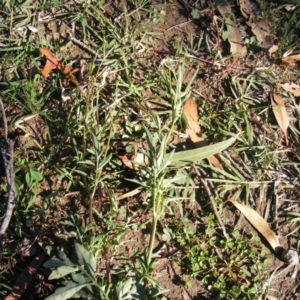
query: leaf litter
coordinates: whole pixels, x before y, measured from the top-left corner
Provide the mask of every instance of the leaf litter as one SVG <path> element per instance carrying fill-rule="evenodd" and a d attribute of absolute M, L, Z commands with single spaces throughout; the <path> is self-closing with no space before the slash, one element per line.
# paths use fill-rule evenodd
<path fill-rule="evenodd" d="M 289 126 L 289 119 L 285 105 L 284 101 L 279 93 L 279 91 L 278 86 L 276 90 L 275 88 L 270 94 L 272 109 L 278 124 L 284 134 L 286 142 L 286 145 L 288 145 L 288 139 L 287 130 Z"/>
<path fill-rule="evenodd" d="M 215 0 L 215 4 L 217 4 L 217 7 L 220 13 L 224 19 L 228 31 L 228 35 L 227 39 L 230 44 L 230 50 L 233 56 L 239 58 L 245 57 L 247 53 L 247 49 L 242 40 L 241 35 L 237 27 L 231 8 L 229 4 L 227 4 L 225 0 Z"/>
<path fill-rule="evenodd" d="M 293 94 L 294 96 L 299 97 L 300 95 L 300 86 L 294 83 L 283 83 L 285 84 L 280 84 L 280 85 L 284 90 Z"/>
<path fill-rule="evenodd" d="M 190 138 L 193 143 L 194 143 L 195 147 L 201 147 L 207 145 L 207 143 L 204 139 L 204 138 L 200 136 L 200 129 L 198 117 L 198 108 L 196 103 L 193 97 L 191 97 L 184 103 L 183 107 L 182 112 L 185 118 L 186 118 L 187 124 L 186 131 Z M 207 157 L 207 158 L 214 166 L 220 169 L 224 169 L 221 163 L 217 157 L 213 155 L 211 155 Z"/>
<path fill-rule="evenodd" d="M 270 33 L 270 29 L 267 21 L 264 19 L 257 20 L 253 11 L 253 4 L 248 0 L 240 0 L 240 11 L 247 21 L 246 23 L 251 29 L 253 33 L 256 37 L 259 44 L 261 48 L 266 48 L 271 49 L 272 54 L 275 51 L 279 48 L 271 48 L 274 46 L 273 43 L 272 39 L 273 35 Z"/>

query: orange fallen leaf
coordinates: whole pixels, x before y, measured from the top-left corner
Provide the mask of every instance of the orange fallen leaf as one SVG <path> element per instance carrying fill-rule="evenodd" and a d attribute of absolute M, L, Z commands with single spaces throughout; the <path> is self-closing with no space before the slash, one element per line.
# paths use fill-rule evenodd
<path fill-rule="evenodd" d="M 50 72 L 54 69 L 58 69 L 68 80 L 72 82 L 77 86 L 79 86 L 79 83 L 73 74 L 73 73 L 77 71 L 77 68 L 76 70 L 72 70 L 67 66 L 66 66 L 60 62 L 59 61 L 52 53 L 49 49 L 45 48 L 41 48 L 40 50 L 40 54 L 46 57 L 46 62 L 44 67 L 41 72 L 41 74 L 44 80 L 49 76 Z"/>
<path fill-rule="evenodd" d="M 288 145 L 287 128 L 288 130 L 289 123 L 289 119 L 285 106 L 284 102 L 278 92 L 278 87 L 277 90 L 272 91 L 270 97 L 271 95 L 271 103 L 273 111 L 274 114 L 278 124 L 285 136 L 287 146 Z"/>
<path fill-rule="evenodd" d="M 281 87 L 288 92 L 289 92 L 298 97 L 299 95 L 300 97 L 300 86 L 294 83 L 288 84 L 290 83 L 284 83 L 286 84 L 281 84 Z"/>
<path fill-rule="evenodd" d="M 193 97 L 191 97 L 184 103 L 183 107 L 182 112 L 185 117 L 187 122 L 187 126 L 186 131 L 192 141 L 196 147 L 200 147 L 208 145 L 207 144 L 203 137 L 200 136 L 200 127 L 198 123 L 198 110 L 197 105 Z M 207 159 L 209 160 L 211 164 L 220 169 L 223 169 L 222 165 L 216 156 L 209 156 Z"/>
<path fill-rule="evenodd" d="M 194 143 L 205 140 L 197 134 L 201 133 L 200 132 L 200 127 L 198 123 L 198 112 L 197 105 L 193 97 L 191 97 L 184 103 L 183 107 L 182 112 L 185 117 L 187 122 L 187 126 L 186 131 L 189 136 Z"/>
<path fill-rule="evenodd" d="M 278 64 L 283 66 L 290 67 L 294 67 L 296 66 L 296 62 L 299 61 L 300 61 L 300 54 L 295 54 L 297 55 L 293 55 L 285 57 L 284 57 L 278 60 Z"/>

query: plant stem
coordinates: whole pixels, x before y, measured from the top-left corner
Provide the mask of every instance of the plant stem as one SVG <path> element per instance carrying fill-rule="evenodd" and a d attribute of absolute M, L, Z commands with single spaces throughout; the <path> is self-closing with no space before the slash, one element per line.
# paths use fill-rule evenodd
<path fill-rule="evenodd" d="M 162 209 L 161 202 L 162 204 L 162 197 L 163 197 L 161 193 L 158 193 L 158 195 L 156 194 L 153 200 L 154 202 L 153 207 L 154 205 L 154 211 L 153 216 L 152 227 L 149 245 L 147 256 L 147 264 L 149 265 L 151 261 L 152 254 L 154 246 L 155 237 L 157 229 L 157 224 L 159 219 L 161 215 Z"/>

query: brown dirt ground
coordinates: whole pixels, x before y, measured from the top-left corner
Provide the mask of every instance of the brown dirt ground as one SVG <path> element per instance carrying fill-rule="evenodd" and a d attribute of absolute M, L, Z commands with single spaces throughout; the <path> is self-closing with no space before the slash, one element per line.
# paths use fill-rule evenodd
<path fill-rule="evenodd" d="M 75 212 L 85 218 L 87 214 L 86 207 L 86 200 L 79 189 L 65 193 L 65 183 L 58 180 L 57 174 L 47 174 L 47 178 L 39 185 L 40 192 L 36 201 L 36 206 L 40 209 L 40 213 L 35 216 L 34 220 L 28 220 L 28 228 L 31 232 L 31 242 L 35 239 L 50 244 L 61 246 L 66 242 L 62 239 L 58 239 L 57 234 L 62 231 L 58 222 L 66 217 L 69 211 Z M 165 254 L 158 258 L 154 266 L 154 278 L 163 286 L 170 291 L 164 295 L 169 299 L 213 299 L 209 292 L 205 289 L 202 283 L 184 273 L 177 261 L 172 258 L 172 243 L 165 248 Z M 187 39 L 189 34 L 199 35 L 200 28 L 198 24 L 189 21 L 186 7 L 176 0 L 168 2 L 168 6 L 162 8 L 166 11 L 165 23 L 157 25 L 157 30 L 162 33 L 161 38 L 154 39 L 153 48 L 161 50 L 169 50 L 169 42 L 176 38 Z M 5 242 L 9 247 L 18 249 L 14 256 L 2 257 L 0 270 L 9 269 L 11 279 L 17 277 L 21 269 L 25 267 L 35 254 L 35 250 L 26 257 L 22 252 L 23 239 L 17 240 L 15 236 L 8 233 Z M 120 245 L 116 250 L 115 256 L 123 254 L 130 256 L 137 247 L 142 250 L 147 247 L 151 231 L 147 227 L 144 232 L 128 231 L 120 238 Z M 26 123 L 26 130 L 30 135 L 24 136 L 20 135 L 18 142 L 20 146 L 27 144 L 27 151 L 34 151 L 35 144 L 31 142 L 34 140 L 40 145 L 47 147 L 47 138 L 43 129 L 43 125 L 38 118 L 34 118 Z M 49 294 L 53 292 L 53 282 L 48 282 L 45 273 L 39 271 L 36 279 L 21 299 L 43 299 Z M 274 291 L 274 297 L 279 291 L 282 299 L 300 299 L 300 292 L 288 292 L 295 282 L 290 276 L 291 270 L 289 269 L 280 274 L 271 284 Z M 47 24 L 47 30 L 48 38 L 61 40 L 62 47 L 67 43 L 63 38 L 70 29 L 65 24 L 58 28 L 52 24 Z M 210 76 L 205 76 L 204 73 L 212 74 L 213 70 L 205 69 L 202 77 L 198 78 L 195 84 L 206 98 L 214 101 L 216 90 L 210 91 L 206 89 L 207 80 L 211 80 Z M 54 211 L 45 211 L 43 201 L 53 190 L 58 191 L 56 196 L 59 200 Z M 283 227 L 282 240 L 284 246 L 295 246 L 296 241 L 295 237 L 284 237 L 292 229 L 287 226 Z M 71 59 L 76 57 L 80 54 L 84 55 L 84 51 L 69 43 L 63 50 L 71 55 Z M 226 209 L 225 213 L 228 227 L 234 223 L 235 215 L 232 210 Z M 140 196 L 124 200 L 127 206 L 133 206 L 140 202 Z M 254 229 L 244 220 L 238 225 L 246 232 L 250 232 Z M 68 154 L 61 151 L 55 155 L 55 160 L 58 165 Z M 270 272 L 284 264 L 271 255 L 274 264 L 270 266 Z M 62 115 L 68 113 L 67 103 L 61 110 Z M 182 282 L 191 281 L 191 288 L 185 288 Z M 279 201 L 278 210 L 285 204 Z M 61 139 L 61 134 L 57 131 L 57 140 Z M 159 246 L 160 237 L 159 235 L 155 246 Z M 144 218 L 150 218 L 151 216 L 148 211 Z M 102 270 L 103 260 L 99 265 L 99 270 Z M 111 265 L 118 264 L 119 261 L 112 261 Z M 116 192 L 122 194 L 124 190 L 120 190 Z M 263 203 L 260 211 L 264 211 Z M 189 74 L 193 74 L 193 68 Z M 154 3 L 160 4 L 159 0 Z"/>

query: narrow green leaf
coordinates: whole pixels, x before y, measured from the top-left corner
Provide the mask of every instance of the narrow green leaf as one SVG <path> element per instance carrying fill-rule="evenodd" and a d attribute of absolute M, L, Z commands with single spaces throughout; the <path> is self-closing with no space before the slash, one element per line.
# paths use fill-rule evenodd
<path fill-rule="evenodd" d="M 237 139 L 233 137 L 225 141 L 215 144 L 190 150 L 178 152 L 171 155 L 170 161 L 169 161 L 171 166 L 175 167 L 179 167 L 184 166 L 190 163 L 196 162 L 204 159 L 208 157 L 216 154 L 224 150 L 234 143 L 233 142 Z M 170 154 L 166 156 L 168 157 Z"/>
<path fill-rule="evenodd" d="M 55 293 L 44 299 L 47 300 L 63 300 L 70 299 L 76 292 L 89 285 L 90 284 L 80 284 L 73 282 L 69 282 L 67 286 L 56 289 Z"/>

